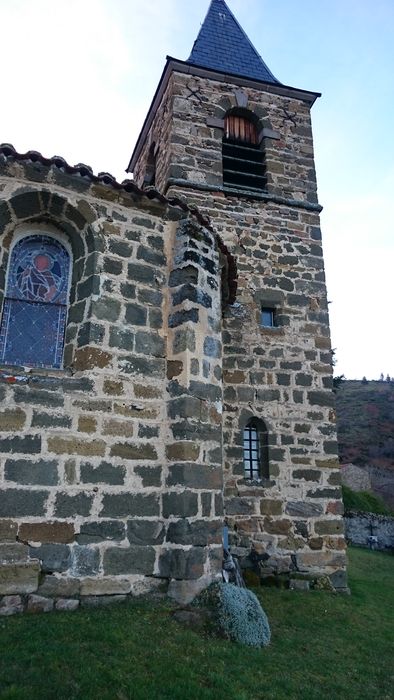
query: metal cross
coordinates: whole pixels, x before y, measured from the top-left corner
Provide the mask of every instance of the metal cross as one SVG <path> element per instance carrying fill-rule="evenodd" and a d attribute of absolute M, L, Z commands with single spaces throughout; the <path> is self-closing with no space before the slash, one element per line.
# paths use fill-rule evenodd
<path fill-rule="evenodd" d="M 196 97 L 199 101 L 201 104 L 202 100 L 199 94 L 198 93 L 198 88 L 197 88 L 194 90 L 193 90 L 188 83 L 187 86 L 186 86 L 190 93 L 191 94 L 187 96 L 186 99 L 190 99 L 192 97 Z"/>
<path fill-rule="evenodd" d="M 285 107 L 282 107 L 282 111 L 284 115 L 282 122 L 284 124 L 285 121 L 290 121 L 292 122 L 295 127 L 296 125 L 296 120 L 295 122 L 296 113 L 292 113 L 291 115 Z"/>

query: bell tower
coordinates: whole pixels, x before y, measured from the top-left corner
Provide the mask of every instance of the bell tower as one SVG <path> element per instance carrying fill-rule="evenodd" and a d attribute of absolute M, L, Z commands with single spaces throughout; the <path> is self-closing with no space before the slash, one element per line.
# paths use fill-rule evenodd
<path fill-rule="evenodd" d="M 332 360 L 317 192 L 310 111 L 319 93 L 283 85 L 270 71 L 223 0 L 212 0 L 187 62 L 169 57 L 128 167 L 140 188 L 154 187 L 164 195 L 186 201 L 210 219 L 213 228 L 237 262 L 237 297 L 229 304 L 224 303 L 221 333 L 223 397 L 222 416 L 224 511 L 232 551 L 246 565 L 252 566 L 261 578 L 304 578 L 308 583 L 322 576 L 337 590 L 346 590 L 346 561 L 332 381 Z"/>

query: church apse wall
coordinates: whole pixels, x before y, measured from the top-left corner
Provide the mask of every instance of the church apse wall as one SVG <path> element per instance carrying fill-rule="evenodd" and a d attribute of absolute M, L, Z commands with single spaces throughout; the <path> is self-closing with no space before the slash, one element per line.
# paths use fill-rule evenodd
<path fill-rule="evenodd" d="M 27 609 L 73 608 L 95 596 L 137 594 L 170 582 L 173 596 L 181 595 L 184 580 L 199 587 L 216 576 L 221 564 L 222 499 L 221 446 L 221 313 L 219 257 L 215 235 L 184 207 L 167 202 L 162 196 L 146 197 L 131 183 L 122 187 L 105 176 L 101 181 L 86 170 L 48 161 L 34 153 L 19 157 L 11 147 L 1 149 L 0 204 L 3 308 L 9 307 L 10 324 L 1 326 L 2 360 L 0 374 L 0 607 L 4 614 Z M 61 319 L 65 303 L 66 315 L 62 341 Z M 43 324 L 36 335 L 35 324 Z"/>

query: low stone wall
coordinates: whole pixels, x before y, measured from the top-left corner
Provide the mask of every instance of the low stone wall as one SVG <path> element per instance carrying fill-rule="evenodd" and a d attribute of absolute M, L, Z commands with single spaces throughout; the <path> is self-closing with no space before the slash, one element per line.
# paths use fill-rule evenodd
<path fill-rule="evenodd" d="M 354 512 L 348 512 L 345 517 L 345 533 L 347 541 L 351 544 L 367 547 L 373 545 L 373 549 L 385 550 L 392 549 L 394 553 L 394 517 L 379 515 L 370 513 Z M 370 536 L 378 538 L 374 543 L 369 540 Z"/>

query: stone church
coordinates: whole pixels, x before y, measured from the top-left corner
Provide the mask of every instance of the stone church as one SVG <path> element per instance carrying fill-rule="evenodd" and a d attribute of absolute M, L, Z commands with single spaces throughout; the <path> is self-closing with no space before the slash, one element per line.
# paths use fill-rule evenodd
<path fill-rule="evenodd" d="M 346 562 L 336 436 L 330 340 L 310 115 L 310 109 L 320 94 L 283 85 L 270 71 L 223 0 L 212 0 L 188 60 L 168 59 L 127 169 L 134 177 L 119 184 L 108 172 L 95 175 L 87 165 L 69 166 L 61 157 L 46 158 L 34 150 L 21 155 L 5 143 L 0 148 L 1 314 L 0 343 L 0 615 L 27 610 L 70 609 L 111 596 L 115 601 L 159 588 L 183 603 L 221 575 L 223 543 L 261 578 L 282 576 L 310 581 L 323 576 L 338 590 L 346 590 Z"/>

